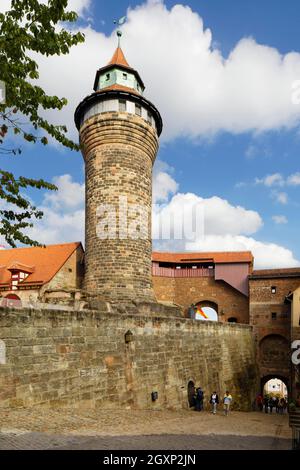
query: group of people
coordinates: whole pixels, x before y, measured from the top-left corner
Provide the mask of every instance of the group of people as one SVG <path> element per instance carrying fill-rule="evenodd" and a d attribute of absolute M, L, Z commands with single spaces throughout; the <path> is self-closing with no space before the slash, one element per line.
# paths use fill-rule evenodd
<path fill-rule="evenodd" d="M 201 387 L 198 387 L 195 391 L 194 399 L 195 409 L 196 411 L 200 411 L 203 410 L 204 397 L 204 393 Z M 232 397 L 228 390 L 225 392 L 222 402 L 223 403 L 224 415 L 228 416 L 230 409 L 232 401 Z M 219 396 L 215 390 L 210 396 L 210 400 L 209 401 L 211 408 L 211 412 L 214 414 L 218 413 L 217 412 L 217 408 L 220 402 L 219 397 Z"/>
<path fill-rule="evenodd" d="M 280 398 L 275 396 L 271 396 L 259 394 L 256 399 L 256 403 L 258 408 L 260 411 L 264 411 L 266 413 L 272 413 L 274 408 L 276 411 L 276 413 L 283 414 L 285 411 L 287 407 L 287 402 L 284 397 Z"/>

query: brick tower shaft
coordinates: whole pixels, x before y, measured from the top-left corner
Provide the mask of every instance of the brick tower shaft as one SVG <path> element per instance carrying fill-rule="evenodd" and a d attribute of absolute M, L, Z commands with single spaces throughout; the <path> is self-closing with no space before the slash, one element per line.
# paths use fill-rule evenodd
<path fill-rule="evenodd" d="M 97 71 L 95 83 L 95 92 L 80 103 L 75 114 L 75 121 L 80 133 L 80 141 L 85 162 L 86 184 L 85 258 L 85 272 L 84 289 L 89 296 L 109 302 L 155 301 L 152 284 L 151 256 L 152 252 L 151 229 L 152 183 L 152 169 L 158 149 L 158 138 L 162 125 L 160 115 L 154 106 L 142 96 L 144 86 L 137 72 L 129 67 L 123 55 L 122 50 L 118 48 L 110 64 Z M 129 86 L 124 86 L 124 80 Z"/>

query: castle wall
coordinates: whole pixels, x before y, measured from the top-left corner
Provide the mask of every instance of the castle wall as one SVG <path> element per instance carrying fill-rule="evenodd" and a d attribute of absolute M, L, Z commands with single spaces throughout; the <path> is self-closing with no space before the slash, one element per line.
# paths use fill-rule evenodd
<path fill-rule="evenodd" d="M 181 278 L 173 278 L 153 276 L 153 283 L 155 295 L 159 301 L 170 301 L 183 306 L 185 313 L 192 303 L 196 303 L 202 301 L 208 301 L 216 303 L 218 306 L 219 321 L 226 322 L 230 317 L 235 317 L 238 323 L 249 324 L 249 301 L 248 297 L 242 294 L 224 282 L 222 281 L 215 281 L 213 277 Z"/>
<path fill-rule="evenodd" d="M 290 304 L 285 302 L 285 297 L 299 286 L 300 282 L 300 277 L 275 278 L 267 279 L 263 278 L 249 279 L 250 305 L 250 323 L 253 327 L 253 331 L 257 349 L 257 360 L 260 366 L 260 374 L 261 378 L 271 375 L 278 376 L 286 378 L 287 385 L 289 383 L 290 373 L 290 353 L 291 319 Z M 272 287 L 276 287 L 276 292 L 272 294 Z"/>
<path fill-rule="evenodd" d="M 248 410 L 257 390 L 255 357 L 251 326 L 198 321 L 182 318 L 145 316 L 129 314 L 117 315 L 91 311 L 79 312 L 44 310 L 4 309 L 0 311 L 0 336 L 2 351 L 6 351 L 6 361 L 0 361 L 0 406 L 74 406 L 121 407 L 145 409 L 188 407 L 187 388 L 189 380 L 203 387 L 206 397 L 215 389 L 222 393 L 229 389 L 234 397 L 236 408 Z M 129 330 L 132 334 L 132 341 L 125 343 L 125 334 Z M 152 403 L 151 392 L 158 392 L 158 399 Z"/>

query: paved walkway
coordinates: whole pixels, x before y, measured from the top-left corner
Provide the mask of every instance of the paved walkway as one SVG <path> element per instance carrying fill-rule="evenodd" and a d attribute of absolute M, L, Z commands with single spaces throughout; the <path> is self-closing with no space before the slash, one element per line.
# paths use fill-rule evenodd
<path fill-rule="evenodd" d="M 220 413 L 215 416 L 207 412 L 197 412 L 188 410 L 170 411 L 98 410 L 63 410 L 39 408 L 35 408 L 31 410 L 0 410 L 0 449 L 108 449 L 112 450 L 121 449 L 192 449 L 291 449 L 291 431 L 288 425 L 288 415 L 268 415 L 257 412 L 246 413 L 240 412 L 233 412 L 227 418 Z"/>

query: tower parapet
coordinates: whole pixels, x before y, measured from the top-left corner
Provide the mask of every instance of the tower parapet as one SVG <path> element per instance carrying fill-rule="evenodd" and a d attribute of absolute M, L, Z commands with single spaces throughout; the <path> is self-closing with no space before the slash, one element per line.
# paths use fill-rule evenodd
<path fill-rule="evenodd" d="M 160 114 L 154 105 L 143 97 L 144 85 L 137 71 L 129 66 L 120 47 L 118 47 L 108 65 L 99 69 L 96 74 L 93 93 L 85 98 L 78 106 L 75 112 L 75 122 L 80 134 L 80 141 L 86 169 L 85 277 L 84 289 L 92 297 L 109 302 L 148 301 L 155 301 L 152 285 L 151 264 L 152 243 L 151 236 L 152 178 L 152 168 L 158 149 L 158 138 L 162 130 L 162 122 Z"/>

